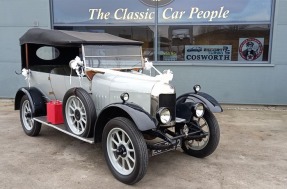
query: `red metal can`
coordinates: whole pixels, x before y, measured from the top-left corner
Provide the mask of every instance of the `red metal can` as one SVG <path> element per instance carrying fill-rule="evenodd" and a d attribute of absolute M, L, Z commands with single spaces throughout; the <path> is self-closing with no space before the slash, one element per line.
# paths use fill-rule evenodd
<path fill-rule="evenodd" d="M 57 124 L 63 124 L 64 122 L 62 111 L 62 102 L 58 100 L 52 100 L 47 103 L 47 120 L 48 122 L 56 125 Z"/>

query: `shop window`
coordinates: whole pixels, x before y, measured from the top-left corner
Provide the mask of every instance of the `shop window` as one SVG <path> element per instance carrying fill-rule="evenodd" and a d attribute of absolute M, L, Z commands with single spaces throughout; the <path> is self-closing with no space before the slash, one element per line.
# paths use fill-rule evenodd
<path fill-rule="evenodd" d="M 155 26 L 81 26 L 71 27 L 61 26 L 59 27 L 55 27 L 55 29 L 64 30 L 83 31 L 88 32 L 92 32 L 103 33 L 103 32 L 107 33 L 124 38 L 138 41 L 142 41 L 143 43 L 142 50 L 143 48 L 143 55 L 145 58 L 149 58 L 149 60 L 154 60 L 154 30 Z"/>
<path fill-rule="evenodd" d="M 263 25 L 227 25 L 205 26 L 195 25 L 197 26 L 187 26 L 183 25 L 177 26 L 173 25 L 165 26 L 159 26 L 158 29 L 159 33 L 158 42 L 158 61 L 184 61 L 189 62 L 200 61 L 204 62 L 237 63 L 267 63 L 269 59 L 268 55 L 269 53 L 269 47 L 270 25 L 267 24 Z"/>

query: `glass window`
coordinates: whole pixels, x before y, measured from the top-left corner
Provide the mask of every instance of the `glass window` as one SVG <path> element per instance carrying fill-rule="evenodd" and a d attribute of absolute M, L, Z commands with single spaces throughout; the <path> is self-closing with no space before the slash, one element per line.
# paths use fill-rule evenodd
<path fill-rule="evenodd" d="M 250 61 L 257 62 L 268 62 L 269 47 L 270 25 L 268 24 L 251 24 L 249 25 L 214 25 L 202 26 L 198 25 L 194 26 L 186 25 L 159 26 L 158 29 L 159 33 L 158 44 L 158 61 L 202 61 L 207 62 L 214 61 L 223 62 L 237 61 L 250 63 Z"/>
<path fill-rule="evenodd" d="M 37 57 L 43 60 L 53 60 L 59 57 L 60 53 L 58 49 L 54 47 L 48 46 L 43 46 L 39 48 L 38 48 L 36 52 Z"/>
<path fill-rule="evenodd" d="M 130 39 L 143 42 L 142 51 L 143 55 L 145 58 L 149 58 L 149 60 L 154 60 L 154 30 L 155 26 L 85 26 L 70 27 L 64 26 L 56 26 L 55 29 L 64 30 L 82 31 L 89 32 L 98 32 L 96 33 L 103 32 L 108 33 L 114 35 L 128 39 Z"/>
<path fill-rule="evenodd" d="M 86 65 L 90 67 L 97 68 L 127 68 L 142 67 L 141 48 L 140 46 L 123 45 L 119 46 L 119 45 L 115 46 L 105 45 L 86 45 L 85 47 L 84 45 L 85 55 Z"/>

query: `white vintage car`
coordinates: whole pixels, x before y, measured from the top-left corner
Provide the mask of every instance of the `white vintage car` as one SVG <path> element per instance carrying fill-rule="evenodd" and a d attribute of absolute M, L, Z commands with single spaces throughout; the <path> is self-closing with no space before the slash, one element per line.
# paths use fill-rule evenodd
<path fill-rule="evenodd" d="M 222 108 L 216 100 L 209 95 L 200 91 L 200 85 L 194 86 L 194 91 L 180 96 L 176 98 L 175 88 L 170 84 L 173 76 L 171 70 L 166 70 L 162 73 L 156 69 L 153 65 L 142 57 L 142 42 L 125 39 L 105 33 L 94 33 L 40 29 L 36 28 L 27 31 L 20 39 L 22 62 L 22 73 L 26 80 L 28 86 L 20 88 L 15 97 L 15 110 L 20 110 L 20 118 L 24 132 L 30 136 L 38 136 L 42 125 L 50 126 L 76 138 L 91 143 L 102 142 L 105 158 L 109 168 L 116 179 L 127 184 L 134 184 L 143 178 L 147 169 L 149 155 L 155 155 L 181 147 L 186 154 L 201 158 L 205 157 L 213 153 L 219 143 L 220 131 L 214 112 L 222 112 Z M 56 102 L 63 107 L 54 116 L 63 116 L 63 123 L 52 123 L 48 120 L 47 111 L 48 104 Z M 156 74 L 150 75 L 151 70 Z"/>

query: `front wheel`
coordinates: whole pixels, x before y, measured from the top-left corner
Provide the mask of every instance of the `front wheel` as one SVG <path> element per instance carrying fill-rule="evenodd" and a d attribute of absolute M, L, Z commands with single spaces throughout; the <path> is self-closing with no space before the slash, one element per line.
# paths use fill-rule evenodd
<path fill-rule="evenodd" d="M 27 95 L 24 95 L 21 100 L 20 105 L 20 118 L 22 126 L 23 129 L 26 134 L 30 136 L 37 136 L 39 133 L 41 129 L 41 123 L 37 122 L 38 121 L 33 120 L 33 114 L 32 110 L 31 103 Z"/>
<path fill-rule="evenodd" d="M 213 153 L 217 147 L 220 139 L 220 131 L 218 123 L 215 117 L 210 111 L 206 110 L 204 116 L 201 118 L 194 118 L 193 122 L 198 125 L 207 136 L 203 138 L 191 140 L 182 140 L 182 147 L 183 151 L 189 155 L 196 157 L 201 158 L 205 157 Z"/>
<path fill-rule="evenodd" d="M 144 176 L 146 172 L 148 163 L 148 153 L 146 143 L 142 135 L 133 122 L 126 118 L 121 117 L 117 117 L 109 121 L 106 125 L 103 131 L 102 138 L 103 142 L 102 143 L 104 151 L 105 158 L 109 168 L 115 178 L 124 183 L 129 184 L 134 184 L 141 180 Z"/>

